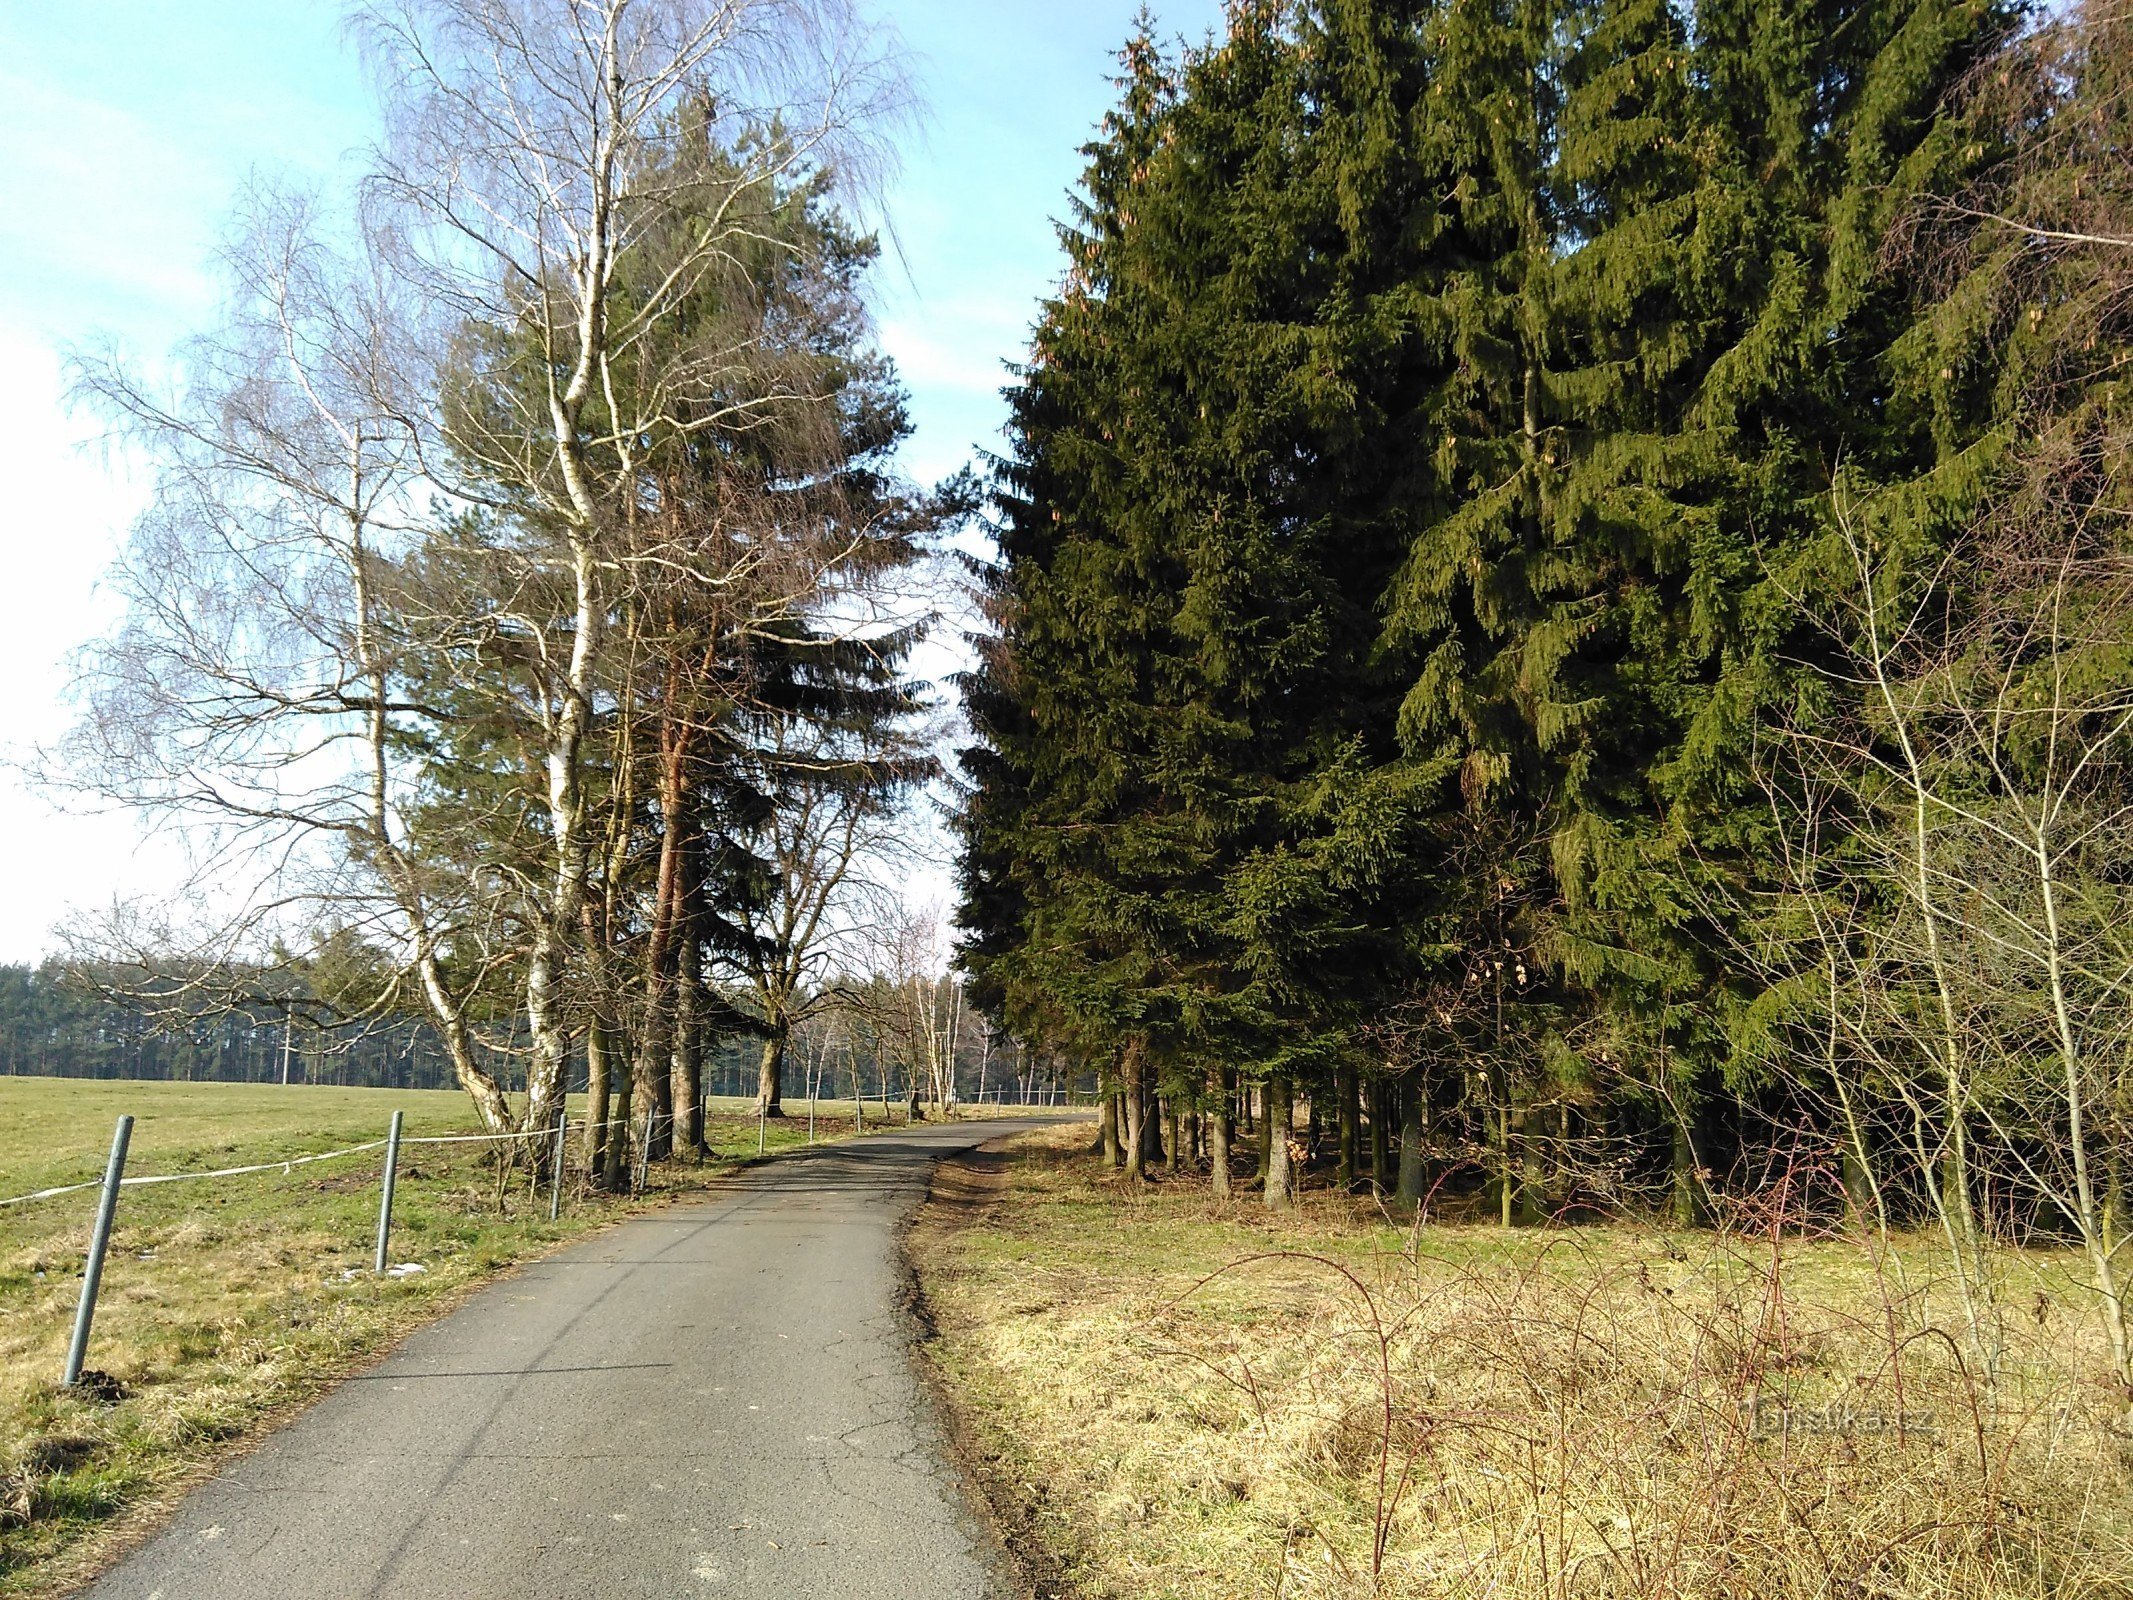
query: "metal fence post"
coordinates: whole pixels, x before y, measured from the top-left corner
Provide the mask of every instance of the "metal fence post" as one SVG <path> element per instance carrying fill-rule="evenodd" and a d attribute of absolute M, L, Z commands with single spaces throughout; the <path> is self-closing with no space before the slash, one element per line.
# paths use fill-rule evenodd
<path fill-rule="evenodd" d="M 401 1140 L 404 1112 L 396 1109 L 392 1114 L 383 1166 L 381 1199 L 374 1254 L 374 1273 L 383 1274 L 386 1270 L 390 1231 L 397 1176 L 397 1157 Z"/>
<path fill-rule="evenodd" d="M 634 1192 L 641 1196 L 648 1181 L 649 1153 L 654 1124 L 654 1111 L 648 1108 L 644 1117 L 643 1131 L 639 1146 L 635 1187 Z"/>
<path fill-rule="evenodd" d="M 767 1102 L 759 1096 L 758 1107 L 758 1157 L 763 1156 L 765 1149 L 767 1118 Z"/>
<path fill-rule="evenodd" d="M 63 1386 L 72 1387 L 78 1380 L 83 1369 L 111 1229 L 113 1224 L 134 1117 L 122 1114 L 117 1120 L 84 1275 L 82 1291 L 62 1380 Z"/>
<path fill-rule="evenodd" d="M 565 1154 L 567 1135 L 567 1117 L 563 1106 L 559 1101 L 553 1156 L 551 1190 L 550 1221 L 556 1221 L 559 1215 L 560 1197 L 564 1176 Z"/>

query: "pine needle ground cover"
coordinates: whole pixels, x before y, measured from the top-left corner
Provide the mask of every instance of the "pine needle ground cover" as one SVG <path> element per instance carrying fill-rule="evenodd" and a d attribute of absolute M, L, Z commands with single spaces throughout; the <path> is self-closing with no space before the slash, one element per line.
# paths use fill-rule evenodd
<path fill-rule="evenodd" d="M 2010 1252 L 1997 1263 L 2005 1313 L 1997 1384 L 1966 1377 L 1949 1334 L 1956 1307 L 1925 1239 L 1718 1235 L 1609 1226 L 1514 1231 L 1463 1221 L 1402 1230 L 1364 1206 L 1315 1195 L 1284 1220 L 1244 1202 L 1221 1209 L 1187 1181 L 1126 1186 L 1085 1158 L 1086 1128 L 1022 1135 L 1001 1154 L 946 1168 L 909 1242 L 937 1335 L 927 1348 L 997 1512 L 1030 1551 L 1039 1593 L 1144 1600 L 1389 1596 L 1480 1597 L 2088 1596 L 2133 1594 L 2133 1477 L 2093 1323 L 2060 1255 Z"/>
<path fill-rule="evenodd" d="M 577 1194 L 574 1172 L 558 1223 L 549 1222 L 546 1188 L 530 1194 L 524 1165 L 501 1176 L 485 1145 L 408 1146 L 401 1155 L 390 1260 L 425 1270 L 382 1280 L 370 1274 L 381 1170 L 378 1153 L 233 1179 L 126 1189 L 120 1202 L 87 1364 L 122 1386 L 116 1403 L 57 1389 L 95 1210 L 93 1190 L 0 1210 L 0 1596 L 56 1592 L 93 1567 L 107 1549 L 244 1435 L 335 1381 L 495 1273 L 630 1212 L 700 1187 L 755 1155 L 756 1123 L 740 1101 L 713 1101 L 708 1133 L 719 1159 L 699 1167 L 654 1166 L 645 1203 Z M 456 1092 L 0 1078 L 0 1198 L 100 1176 L 116 1116 L 135 1115 L 129 1175 L 218 1168 L 300 1156 L 381 1138 L 394 1108 L 405 1110 L 407 1137 L 472 1131 L 468 1097 Z M 773 1152 L 806 1142 L 806 1117 L 769 1122 L 765 1142 Z M 851 1134 L 851 1104 L 818 1106 L 817 1140 Z"/>

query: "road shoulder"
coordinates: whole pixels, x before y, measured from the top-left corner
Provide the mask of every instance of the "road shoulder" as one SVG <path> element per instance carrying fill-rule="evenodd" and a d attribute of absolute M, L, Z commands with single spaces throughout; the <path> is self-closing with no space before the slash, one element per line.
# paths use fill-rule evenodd
<path fill-rule="evenodd" d="M 927 1285 L 929 1278 L 951 1269 L 945 1245 L 957 1233 L 986 1226 L 1004 1194 L 1011 1169 L 1025 1148 L 1064 1137 L 1058 1128 L 1021 1129 L 942 1160 L 936 1167 L 925 1201 L 912 1212 L 899 1236 L 908 1311 L 915 1326 L 914 1363 L 938 1419 L 943 1440 L 974 1518 L 983 1523 L 1020 1600 L 1066 1600 L 1075 1593 L 1068 1567 L 1043 1536 L 1041 1499 L 1034 1497 L 997 1427 L 971 1401 L 969 1387 L 958 1379 Z"/>

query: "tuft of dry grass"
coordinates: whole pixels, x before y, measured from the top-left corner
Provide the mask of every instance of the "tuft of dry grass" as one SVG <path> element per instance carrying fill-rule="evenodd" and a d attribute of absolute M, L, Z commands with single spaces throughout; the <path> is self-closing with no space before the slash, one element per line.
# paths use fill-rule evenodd
<path fill-rule="evenodd" d="M 1125 1188 L 1081 1157 L 1086 1130 L 1047 1130 L 1017 1139 L 1009 1161 L 947 1173 L 911 1237 L 911 1252 L 939 1336 L 927 1347 L 1006 1520 L 1037 1549 L 1041 1590 L 1101 1597 L 1584 1597 L 2059 1597 L 2133 1595 L 2133 1492 L 2123 1414 L 2104 1383 L 2092 1318 L 2050 1255 L 2008 1255 L 2002 1278 L 2023 1290 L 1995 1385 L 1966 1372 L 1929 1241 L 1668 1233 L 1619 1225 L 1508 1232 L 1477 1223 L 1402 1229 L 1366 1206 L 1322 1198 L 1287 1220 L 1213 1203 L 1193 1184 Z"/>
<path fill-rule="evenodd" d="M 499 1271 L 642 1208 L 699 1188 L 755 1156 L 757 1126 L 741 1101 L 714 1102 L 709 1133 L 720 1158 L 700 1166 L 658 1166 L 642 1203 L 586 1194 L 573 1182 L 557 1223 L 523 1167 L 502 1176 L 483 1145 L 411 1146 L 402 1153 L 391 1259 L 423 1265 L 423 1273 L 382 1281 L 369 1274 L 380 1179 L 378 1154 L 238 1178 L 128 1189 L 121 1198 L 88 1361 L 113 1381 L 102 1393 L 57 1388 L 97 1200 L 93 1190 L 0 1211 L 0 1596 L 52 1592 L 79 1578 L 134 1526 L 243 1439 L 344 1375 Z M 123 1111 L 137 1116 L 129 1173 L 185 1171 L 283 1159 L 380 1138 L 394 1108 L 406 1110 L 409 1136 L 471 1131 L 472 1108 L 461 1094 L 358 1089 L 0 1078 L 0 1197 L 100 1176 L 114 1118 Z M 805 1117 L 767 1126 L 772 1153 L 806 1142 Z M 818 1117 L 818 1140 L 850 1135 L 848 1101 Z"/>

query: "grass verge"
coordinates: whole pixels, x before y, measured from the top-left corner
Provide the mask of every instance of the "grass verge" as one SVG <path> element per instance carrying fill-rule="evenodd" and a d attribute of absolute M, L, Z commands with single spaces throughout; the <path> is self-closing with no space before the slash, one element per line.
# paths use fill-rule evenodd
<path fill-rule="evenodd" d="M 1507 1233 L 1482 1223 L 1400 1228 L 1371 1206 L 1319 1195 L 1285 1219 L 1181 1181 L 1127 1189 L 1084 1157 L 1085 1127 L 1018 1135 L 1000 1154 L 947 1166 L 906 1242 L 935 1334 L 926 1349 L 982 1483 L 1042 1594 L 1145 1600 L 1391 1596 L 1486 1597 L 2083 1597 L 2133 1594 L 2133 1516 L 2123 1412 L 2102 1383 L 2092 1316 L 2053 1254 L 2011 1253 L 1999 1263 L 2006 1315 L 1996 1383 L 1984 1386 L 1961 1358 L 1930 1240 L 1711 1236 L 1614 1225 Z"/>
<path fill-rule="evenodd" d="M 379 1154 L 231 1179 L 128 1188 L 120 1202 L 87 1364 L 115 1380 L 126 1398 L 115 1402 L 57 1388 L 97 1200 L 93 1190 L 0 1210 L 0 1596 L 60 1593 L 94 1569 L 224 1454 L 504 1269 L 632 1213 L 692 1192 L 756 1156 L 757 1125 L 742 1101 L 713 1101 L 709 1135 L 718 1158 L 701 1166 L 654 1166 L 647 1196 L 636 1202 L 566 1190 L 560 1219 L 549 1222 L 547 1192 L 530 1190 L 524 1166 L 502 1178 L 485 1145 L 408 1146 L 401 1158 L 390 1259 L 424 1270 L 381 1280 L 369 1273 L 379 1194 Z M 474 1118 L 463 1094 L 360 1089 L 0 1078 L 0 1198 L 100 1176 L 114 1118 L 126 1111 L 137 1117 L 128 1174 L 195 1170 L 279 1160 L 381 1138 L 393 1109 L 405 1110 L 407 1136 L 471 1132 Z M 766 1126 L 770 1154 L 807 1142 L 805 1114 Z M 817 1140 L 851 1136 L 849 1103 L 818 1107 Z"/>

